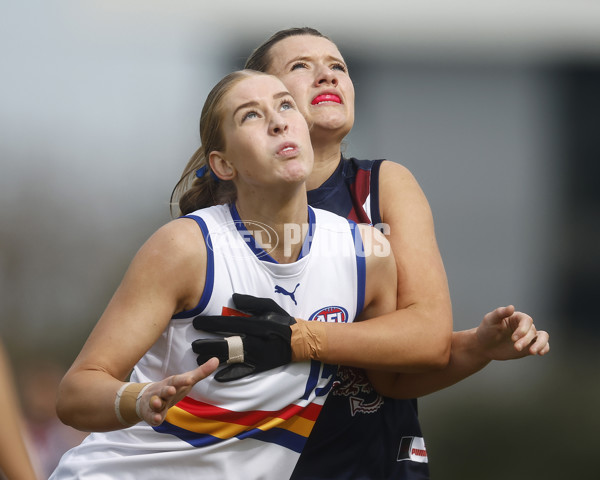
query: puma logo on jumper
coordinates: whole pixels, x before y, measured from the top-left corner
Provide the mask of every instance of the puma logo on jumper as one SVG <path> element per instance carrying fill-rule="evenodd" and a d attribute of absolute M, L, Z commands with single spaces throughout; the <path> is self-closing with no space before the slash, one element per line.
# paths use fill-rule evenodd
<path fill-rule="evenodd" d="M 295 305 L 297 305 L 297 303 L 294 295 L 296 290 L 300 284 L 298 283 L 292 292 L 289 292 L 282 287 L 277 285 L 275 285 L 275 293 L 280 293 L 280 294 L 289 296 L 291 298 Z"/>

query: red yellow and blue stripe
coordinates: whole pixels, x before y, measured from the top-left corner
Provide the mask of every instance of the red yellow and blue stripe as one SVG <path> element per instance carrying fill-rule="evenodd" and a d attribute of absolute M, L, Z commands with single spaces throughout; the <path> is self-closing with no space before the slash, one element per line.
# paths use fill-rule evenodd
<path fill-rule="evenodd" d="M 186 397 L 170 409 L 164 422 L 159 426 L 154 428 L 157 432 L 174 435 L 195 447 L 201 447 L 217 443 L 234 437 L 239 439 L 250 438 L 277 444 L 297 452 L 301 452 L 321 410 L 322 405 L 312 403 L 306 406 L 290 405 L 278 411 L 260 411 L 237 412 L 212 405 Z"/>

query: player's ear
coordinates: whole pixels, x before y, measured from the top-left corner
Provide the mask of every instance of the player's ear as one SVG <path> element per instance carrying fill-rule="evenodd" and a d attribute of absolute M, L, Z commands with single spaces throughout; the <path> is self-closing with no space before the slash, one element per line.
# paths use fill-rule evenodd
<path fill-rule="evenodd" d="M 232 180 L 236 175 L 236 170 L 232 163 L 227 160 L 225 156 L 224 152 L 218 151 L 213 151 L 209 154 L 208 158 L 210 166 L 215 175 L 222 180 Z"/>

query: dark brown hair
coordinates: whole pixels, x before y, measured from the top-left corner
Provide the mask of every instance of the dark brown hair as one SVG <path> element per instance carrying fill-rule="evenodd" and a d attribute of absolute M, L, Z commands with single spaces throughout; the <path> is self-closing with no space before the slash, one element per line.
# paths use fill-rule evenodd
<path fill-rule="evenodd" d="M 212 151 L 221 151 L 225 149 L 225 140 L 221 126 L 223 117 L 223 110 L 222 103 L 225 96 L 239 81 L 252 75 L 261 75 L 258 71 L 246 70 L 229 73 L 215 85 L 208 95 L 203 107 L 200 120 L 200 132 L 201 146 L 190 158 L 182 174 L 171 195 L 171 213 L 174 214 L 174 208 L 178 205 L 180 214 L 185 215 L 199 209 L 219 204 L 235 202 L 236 190 L 232 181 L 219 180 L 210 169 L 207 156 Z"/>
<path fill-rule="evenodd" d="M 256 70 L 262 72 L 267 72 L 271 62 L 271 59 L 269 54 L 271 49 L 275 44 L 284 39 L 292 36 L 309 35 L 320 37 L 328 39 L 329 38 L 322 34 L 317 30 L 310 27 L 296 27 L 282 30 L 275 33 L 261 45 L 254 50 L 247 60 L 244 69 Z"/>

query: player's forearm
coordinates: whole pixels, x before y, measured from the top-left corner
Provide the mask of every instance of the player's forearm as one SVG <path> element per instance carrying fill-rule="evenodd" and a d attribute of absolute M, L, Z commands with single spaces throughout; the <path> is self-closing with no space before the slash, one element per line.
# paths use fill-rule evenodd
<path fill-rule="evenodd" d="M 482 352 L 476 337 L 476 328 L 452 333 L 452 346 L 449 363 L 443 370 L 422 373 L 410 374 L 369 371 L 369 377 L 375 388 L 380 394 L 394 398 L 417 398 L 437 391 L 450 386 L 477 372 L 486 366 L 490 361 Z"/>
<path fill-rule="evenodd" d="M 90 370 L 70 371 L 61 382 L 57 400 L 57 414 L 62 422 L 76 429 L 83 431 L 109 431 L 124 428 L 117 418 L 115 411 L 115 400 L 117 392 L 123 383 L 105 372 Z"/>
<path fill-rule="evenodd" d="M 442 319 L 441 323 L 449 328 L 432 329 L 427 333 L 427 317 L 419 318 L 416 310 L 404 309 L 360 322 L 349 324 L 330 323 L 315 325 L 316 322 L 307 322 L 306 328 L 292 328 L 293 360 L 314 359 L 329 363 L 372 369 L 380 369 L 389 371 L 409 373 L 437 370 L 447 365 L 450 350 L 451 318 Z M 312 333 L 317 330 L 313 337 L 319 338 L 319 347 L 302 350 L 293 345 L 305 345 L 315 341 L 301 329 Z"/>

